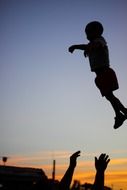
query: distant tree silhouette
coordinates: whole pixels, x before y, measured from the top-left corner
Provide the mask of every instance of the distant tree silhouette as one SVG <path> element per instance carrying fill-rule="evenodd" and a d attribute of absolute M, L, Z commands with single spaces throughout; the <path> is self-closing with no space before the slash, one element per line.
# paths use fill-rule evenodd
<path fill-rule="evenodd" d="M 6 161 L 7 163 L 8 157 L 4 157 L 6 156 L 2 157 L 2 160 L 5 166 Z"/>

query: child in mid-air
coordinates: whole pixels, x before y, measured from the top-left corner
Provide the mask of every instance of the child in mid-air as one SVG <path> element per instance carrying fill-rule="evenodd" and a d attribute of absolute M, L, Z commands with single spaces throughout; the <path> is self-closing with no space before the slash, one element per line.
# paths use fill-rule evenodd
<path fill-rule="evenodd" d="M 73 45 L 69 47 L 69 52 L 74 53 L 72 52 L 76 49 L 83 50 L 84 52 L 84 56 L 89 58 L 90 65 L 91 71 L 96 73 L 95 83 L 96 85 L 99 89 L 102 95 L 106 97 L 106 98 L 111 104 L 115 112 L 115 120 L 114 129 L 116 129 L 122 125 L 123 123 L 127 118 L 127 108 L 125 108 L 118 98 L 114 97 L 113 91 L 118 89 L 119 88 L 117 78 L 115 72 L 110 68 L 109 61 L 109 56 L 107 44 L 103 36 L 102 37 L 103 31 L 103 27 L 101 23 L 97 21 L 94 21 L 87 24 L 85 30 L 86 35 L 89 42 L 90 43 L 86 44 Z"/>

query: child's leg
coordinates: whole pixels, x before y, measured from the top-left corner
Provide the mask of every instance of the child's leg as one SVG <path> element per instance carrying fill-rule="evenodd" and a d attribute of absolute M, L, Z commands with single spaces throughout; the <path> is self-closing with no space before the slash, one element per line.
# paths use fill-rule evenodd
<path fill-rule="evenodd" d="M 111 104 L 115 112 L 115 113 L 117 117 L 120 113 L 120 110 L 118 102 L 118 100 L 114 95 L 112 92 L 105 96 L 106 98 Z"/>
<path fill-rule="evenodd" d="M 118 98 L 115 97 L 112 91 L 111 93 L 110 93 L 106 96 L 105 96 L 107 100 L 109 100 L 115 112 L 116 116 L 120 114 L 120 112 L 124 112 L 122 113 L 127 114 L 127 108 L 125 108 Z"/>
<path fill-rule="evenodd" d="M 105 96 L 108 101 L 110 101 L 111 104 L 114 110 L 116 115 L 115 120 L 114 128 L 116 129 L 122 125 L 126 118 L 125 114 L 126 115 L 125 111 L 126 113 L 127 111 L 127 110 L 122 104 L 119 99 L 114 96 L 113 92 L 109 93 L 109 94 Z M 124 113 L 123 115 L 121 112 L 121 111 Z"/>

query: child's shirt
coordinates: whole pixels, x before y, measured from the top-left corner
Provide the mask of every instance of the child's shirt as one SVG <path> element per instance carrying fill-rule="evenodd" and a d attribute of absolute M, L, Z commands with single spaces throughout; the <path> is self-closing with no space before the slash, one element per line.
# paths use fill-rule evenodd
<path fill-rule="evenodd" d="M 99 37 L 101 38 L 98 38 L 92 42 L 89 43 L 88 46 L 87 50 L 84 52 L 86 56 L 86 53 L 89 58 L 90 66 L 92 72 L 93 72 L 101 68 L 106 67 L 108 66 L 109 68 L 109 53 L 107 44 L 104 38 L 103 37 Z"/>

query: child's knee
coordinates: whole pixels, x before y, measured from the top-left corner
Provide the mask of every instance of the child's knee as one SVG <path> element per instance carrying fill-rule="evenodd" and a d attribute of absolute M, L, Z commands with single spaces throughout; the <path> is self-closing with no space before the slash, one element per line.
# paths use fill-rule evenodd
<path fill-rule="evenodd" d="M 110 96 L 106 95 L 105 98 L 109 101 L 111 99 Z"/>
<path fill-rule="evenodd" d="M 109 102 L 112 98 L 113 99 L 114 96 L 113 93 L 110 93 L 106 95 L 105 97 Z"/>

